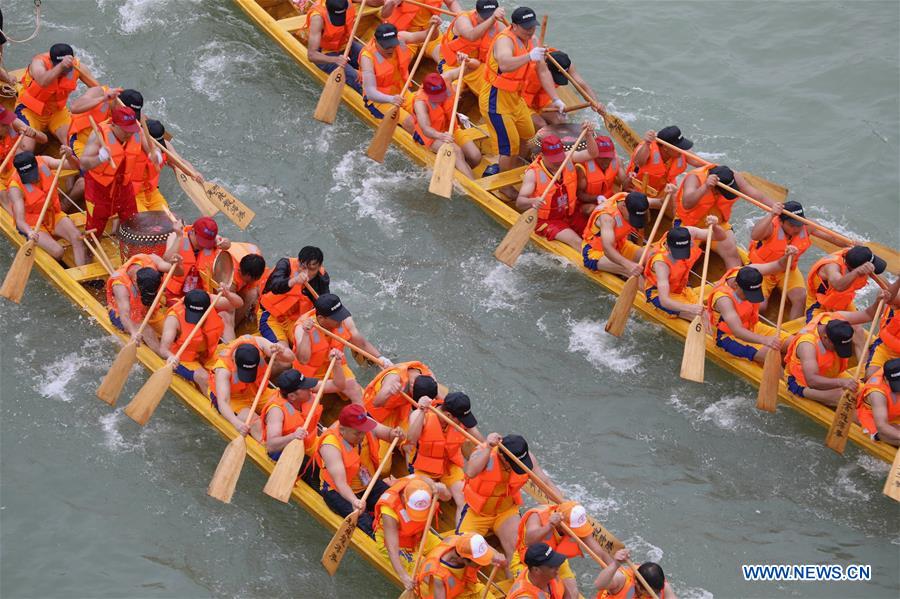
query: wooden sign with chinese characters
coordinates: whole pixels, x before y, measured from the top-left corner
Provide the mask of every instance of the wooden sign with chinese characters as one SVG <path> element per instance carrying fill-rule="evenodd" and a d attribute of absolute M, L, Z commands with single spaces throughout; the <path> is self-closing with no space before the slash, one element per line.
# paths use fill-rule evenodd
<path fill-rule="evenodd" d="M 204 183 L 206 195 L 210 202 L 242 230 L 245 230 L 255 216 L 255 212 L 219 185 L 208 181 Z"/>
<path fill-rule="evenodd" d="M 190 177 L 181 169 L 174 167 L 177 182 L 184 192 L 190 198 L 201 213 L 205 216 L 213 216 L 218 212 L 218 208 L 209 200 L 203 186 Z"/>

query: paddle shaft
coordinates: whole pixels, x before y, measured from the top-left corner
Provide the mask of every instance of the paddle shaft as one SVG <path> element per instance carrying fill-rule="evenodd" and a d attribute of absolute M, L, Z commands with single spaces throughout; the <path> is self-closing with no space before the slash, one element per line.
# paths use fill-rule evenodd
<path fill-rule="evenodd" d="M 139 337 L 149 322 L 152 316 L 155 312 L 163 296 L 168 283 L 174 274 L 176 264 L 173 263 L 166 274 L 154 299 L 138 329 L 134 335 Z M 213 307 L 211 303 L 211 308 Z"/>
<path fill-rule="evenodd" d="M 439 501 L 435 494 L 432 498 L 422 536 L 417 550 L 411 577 L 413 581 L 415 581 L 421 562 L 429 533 L 434 516 L 436 512 Z"/>
<path fill-rule="evenodd" d="M 309 412 L 302 426 L 304 430 L 307 430 L 315 414 L 316 409 L 321 401 L 324 394 L 325 384 L 329 379 L 336 364 L 337 358 L 332 358 L 324 375 L 320 380 L 320 387 L 317 392 Z"/>
<path fill-rule="evenodd" d="M 403 0 L 403 3 L 409 4 L 435 12 L 449 16 L 456 17 L 460 14 L 449 10 L 438 7 L 432 6 L 413 0 Z"/>
<path fill-rule="evenodd" d="M 392 460 L 392 455 L 395 448 L 401 437 L 395 437 L 392 441 L 384 457 L 379 464 L 364 492 L 360 500 L 365 503 L 380 478 L 381 473 L 388 461 Z"/>
<path fill-rule="evenodd" d="M 250 408 L 246 418 L 244 422 L 245 426 L 249 426 L 252 419 L 255 415 L 257 405 L 262 394 L 267 388 L 268 383 L 277 355 L 274 351 L 270 358 L 264 375 Z"/>
<path fill-rule="evenodd" d="M 862 357 L 866 355 L 871 344 L 875 330 L 878 327 L 883 309 L 885 305 L 885 300 L 881 299 L 878 304 L 874 317 L 868 331 L 867 336 L 861 353 Z M 866 364 L 866 360 L 859 360 L 854 373 L 854 380 L 859 380 L 864 368 Z"/>
<path fill-rule="evenodd" d="M 543 47 L 548 23 L 549 15 L 545 14 L 542 19 L 541 28 L 538 44 L 539 47 Z"/>
<path fill-rule="evenodd" d="M 181 356 L 195 336 L 201 330 L 202 326 L 211 313 L 215 310 L 215 306 L 219 298 L 221 298 L 224 293 L 224 289 L 211 299 L 210 306 L 204 313 L 188 335 L 183 343 L 173 357 L 178 361 L 180 361 Z"/>
<path fill-rule="evenodd" d="M 484 591 L 481 596 L 481 599 L 487 599 L 489 596 L 493 582 L 498 570 L 498 566 L 494 565 L 492 568 L 486 584 Z"/>
<path fill-rule="evenodd" d="M 592 106 L 594 104 L 591 102 L 584 102 L 577 104 L 564 108 L 563 112 L 567 113 L 576 111 L 584 109 Z M 546 113 L 558 113 L 557 109 L 553 108 L 541 110 Z"/>
<path fill-rule="evenodd" d="M 458 107 L 461 95 L 462 89 L 464 85 L 463 78 L 468 59 L 465 59 L 461 62 L 459 75 L 457 81 L 457 85 L 452 112 L 448 129 L 448 134 L 452 135 L 456 125 Z"/>
<path fill-rule="evenodd" d="M 660 207 L 659 212 L 638 262 L 639 265 L 643 266 L 662 220 L 669 201 L 671 197 L 671 193 L 666 195 L 663 202 Z"/>
<path fill-rule="evenodd" d="M 54 191 L 57 186 L 61 171 L 66 160 L 61 159 L 52 179 L 51 184 L 40 213 L 33 230 L 36 234 L 39 232 L 50 204 Z"/>
<path fill-rule="evenodd" d="M 97 240 L 91 233 L 95 230 L 91 229 L 90 231 L 86 231 L 80 236 L 84 244 L 93 255 L 110 277 L 112 275 L 115 269 L 107 262 L 106 257 L 94 244 L 92 240 Z"/>
<path fill-rule="evenodd" d="M 700 287 L 698 305 L 702 307 L 703 305 L 710 255 L 712 253 L 711 244 L 713 229 L 713 224 L 708 227 L 706 242 L 705 252 Z"/>
<path fill-rule="evenodd" d="M 359 5 L 353 27 L 344 51 L 343 54 L 344 59 L 348 58 L 352 48 L 352 45 L 355 40 L 355 35 L 363 13 L 365 8 L 366 0 L 361 0 L 360 5 Z"/>
<path fill-rule="evenodd" d="M 356 345 L 319 325 L 318 322 L 314 321 L 313 326 L 331 338 L 342 343 L 342 344 L 376 364 L 380 364 L 380 358 L 374 356 L 370 353 L 360 348 Z"/>
<path fill-rule="evenodd" d="M 114 270 L 115 270 L 114 265 L 103 249 L 101 243 L 95 234 L 95 230 L 92 229 L 86 233 L 96 247 L 96 256 L 104 265 L 111 275 Z"/>
<path fill-rule="evenodd" d="M 436 28 L 436 25 L 431 25 L 422 44 L 421 48 L 414 63 L 412 68 L 409 73 L 404 85 L 399 94 L 401 98 L 406 94 L 413 80 L 413 78 L 423 58 L 426 53 L 425 48 L 429 42 Z M 394 110 L 399 110 L 399 106 L 395 106 Z"/>
<path fill-rule="evenodd" d="M 778 337 L 781 331 L 783 320 L 784 311 L 786 303 L 787 294 L 787 286 L 785 285 L 780 298 L 779 311 L 777 316 L 775 336 Z M 784 281 L 787 282 L 792 266 L 792 262 L 793 256 L 788 255 L 785 270 Z"/>
<path fill-rule="evenodd" d="M 599 103 L 569 74 L 567 70 L 561 67 L 556 59 L 549 53 L 547 53 L 546 58 L 568 79 L 583 98 L 589 102 L 590 106 L 595 106 Z"/>
<path fill-rule="evenodd" d="M 92 127 L 93 132 L 97 137 L 99 141 L 102 148 L 106 150 L 109 155 L 109 163 L 114 169 L 118 168 L 110 152 L 102 133 L 99 128 L 92 116 L 88 115 L 89 121 Z"/>
<path fill-rule="evenodd" d="M 543 202 L 549 193 L 554 187 L 556 183 L 561 176 L 564 170 L 571 161 L 574 154 L 577 150 L 577 147 L 585 137 L 589 129 L 583 129 L 581 133 L 565 156 L 564 160 L 553 175 L 540 197 Z"/>
<path fill-rule="evenodd" d="M 19 146 L 25 137 L 25 134 L 20 134 L 18 138 L 14 143 L 12 147 L 0 166 L 0 172 L 4 171 L 9 163 L 14 157 Z"/>
<path fill-rule="evenodd" d="M 184 172 L 193 178 L 200 175 L 195 170 L 187 166 L 187 165 L 183 160 L 154 138 L 150 137 L 148 133 L 149 140 L 150 138 L 155 145 L 155 146 L 168 156 L 172 164 L 172 166 Z"/>

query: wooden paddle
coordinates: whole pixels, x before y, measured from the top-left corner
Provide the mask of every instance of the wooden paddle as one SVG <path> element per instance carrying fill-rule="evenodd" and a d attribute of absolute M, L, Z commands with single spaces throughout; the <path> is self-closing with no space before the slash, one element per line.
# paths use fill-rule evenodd
<path fill-rule="evenodd" d="M 247 454 L 246 435 L 239 433 L 227 446 L 222 455 L 207 489 L 207 494 L 211 497 L 225 503 L 230 503 Z M 267 367 L 244 423 L 248 428 L 255 414 L 260 397 L 267 388 L 273 367 L 278 353 L 274 351 L 269 360 Z"/>
<path fill-rule="evenodd" d="M 495 564 L 492 568 L 483 592 L 479 599 L 487 599 L 490 595 L 491 588 L 499 567 Z M 546 22 L 546 16 L 545 18 L 545 24 Z"/>
<path fill-rule="evenodd" d="M 420 567 L 432 522 L 439 503 L 437 496 L 433 495 L 423 531 L 422 537 L 419 543 L 414 561 L 414 565 L 411 576 L 413 583 L 413 589 L 416 589 L 416 578 Z M 417 596 L 416 590 L 405 589 L 398 599 L 415 599 Z"/>
<path fill-rule="evenodd" d="M 160 143 L 154 138 L 150 137 L 157 148 L 166 154 L 175 173 L 177 182 L 184 192 L 204 216 L 213 216 L 221 210 L 228 218 L 243 231 L 255 217 L 255 213 L 240 201 L 218 185 L 207 182 L 199 183 L 195 178 L 201 175 L 192 169 L 175 153 Z"/>
<path fill-rule="evenodd" d="M 85 232 L 86 237 L 90 238 L 96 249 L 94 251 L 96 256 L 103 264 L 110 274 L 115 271 L 115 267 L 103 248 L 101 243 L 97 237 L 94 228 Z M 87 246 L 91 249 L 91 245 Z"/>
<path fill-rule="evenodd" d="M 283 449 L 265 486 L 263 492 L 271 497 L 284 503 L 288 503 L 292 491 L 296 483 L 297 476 L 305 456 L 305 442 L 295 438 Z M 332 358 L 324 376 L 320 381 L 320 387 L 315 397 L 309 412 L 302 426 L 302 430 L 307 430 L 315 414 L 317 408 L 324 394 L 325 384 L 330 378 L 338 358 Z"/>
<path fill-rule="evenodd" d="M 210 306 L 188 335 L 174 356 L 174 362 L 168 359 L 163 367 L 154 372 L 124 410 L 127 415 L 140 425 L 143 426 L 148 422 L 172 381 L 174 369 L 181 356 L 195 336 L 201 329 L 208 316 L 215 310 L 216 303 L 229 285 L 225 285 L 219 293 L 211 299 Z"/>
<path fill-rule="evenodd" d="M 531 207 L 519 215 L 517 220 L 496 249 L 494 254 L 497 259 L 510 267 L 514 266 L 519 256 L 524 249 L 530 237 L 534 232 L 538 215 L 538 208 Z M 540 196 L 541 202 L 546 201 L 548 194 L 555 188 L 555 184 L 562 174 L 576 151 L 578 146 L 587 134 L 588 129 L 584 129 L 566 154 L 565 158 Z"/>
<path fill-rule="evenodd" d="M 845 389 L 842 394 L 834 413 L 833 418 L 826 437 L 826 446 L 838 453 L 843 454 L 853 419 L 853 411 L 856 406 L 856 393 Z M 866 357 L 876 329 L 880 322 L 882 312 L 885 305 L 884 298 L 878 303 L 874 317 L 868 331 L 867 337 L 854 372 L 854 380 L 860 383 L 860 377 L 864 374 L 866 363 Z"/>
<path fill-rule="evenodd" d="M 0 296 L 19 304 L 22 298 L 34 264 L 37 242 L 29 238 L 19 249 L 0 289 Z M 33 230 L 39 234 L 42 225 L 58 182 L 65 160 L 62 159 L 57 167 L 48 192 L 40 213 Z"/>
<path fill-rule="evenodd" d="M 334 575 L 339 567 L 356 528 L 360 512 L 359 510 L 353 510 L 343 521 L 323 553 L 321 562 L 330 575 Z M 365 503 L 374 487 L 380 479 L 380 475 L 387 462 L 391 460 L 393 452 L 400 438 L 396 436 L 392 441 L 384 457 L 379 464 L 360 500 Z"/>
<path fill-rule="evenodd" d="M 779 386 L 782 377 L 783 369 L 782 357 L 780 352 L 769 348 L 765 357 L 762 376 L 759 387 L 756 407 L 760 410 L 774 413 L 776 410 Z M 792 266 L 792 256 L 788 255 L 783 282 L 775 332 L 775 337 L 780 338 L 788 289 L 787 283 Z"/>
<path fill-rule="evenodd" d="M 429 192 L 450 199 L 456 162 L 456 147 L 455 142 L 442 144 L 437 153 L 432 176 L 429 187 Z M 453 107 L 447 132 L 451 137 L 454 133 L 456 122 L 457 112 L 462 90 L 464 86 L 463 77 L 468 60 L 464 59 L 461 63 L 459 73 Z"/>
<path fill-rule="evenodd" d="M 892 465 L 883 488 L 883 494 L 897 501 L 900 501 L 900 449 L 895 454 L 895 455 Z"/>
<path fill-rule="evenodd" d="M 102 381 L 96 392 L 96 396 L 110 405 L 114 406 L 128 378 L 130 372 L 136 361 L 136 354 L 138 345 L 134 338 L 141 335 L 155 313 L 162 298 L 167 285 L 176 269 L 174 263 L 166 274 L 150 307 L 136 332 L 119 352 Z"/>
<path fill-rule="evenodd" d="M 80 237 L 84 244 L 95 258 L 97 263 L 101 265 L 108 275 L 112 275 L 115 269 L 111 264 L 107 262 L 108 259 L 103 251 L 95 246 L 91 236 L 89 233 L 95 231 L 92 229 L 84 232 Z"/>
<path fill-rule="evenodd" d="M 346 75 L 344 66 L 337 66 L 330 74 L 324 86 L 313 115 L 316 120 L 328 124 L 332 124 L 336 117 L 345 83 Z M 353 27 L 342 55 L 344 59 L 348 59 L 350 54 L 356 31 L 363 15 L 366 2 L 362 0 L 359 5 Z"/>
<path fill-rule="evenodd" d="M 403 3 L 412 5 L 429 10 L 433 12 L 450 16 L 454 17 L 459 16 L 460 13 L 455 12 L 445 9 L 438 7 L 433 6 L 422 3 L 415 0 L 403 0 Z"/>
<path fill-rule="evenodd" d="M 4 171 L 9 163 L 15 156 L 18 148 L 21 143 L 25 137 L 25 134 L 20 134 L 7 154 L 0 165 L 0 174 Z"/>
<path fill-rule="evenodd" d="M 393 106 L 388 114 L 384 115 L 367 150 L 367 157 L 378 162 L 383 162 L 387 149 L 390 144 L 399 121 L 400 106 Z M 426 53 L 425 49 L 436 29 L 434 24 L 428 30 L 417 57 L 404 85 L 399 94 L 402 99 L 410 86 L 417 69 Z"/>
<path fill-rule="evenodd" d="M 594 104 L 591 102 L 583 102 L 578 104 L 567 106 L 563 111 L 564 113 L 568 113 L 580 110 L 591 107 Z M 559 111 L 555 108 L 548 108 L 543 110 L 540 112 L 547 113 L 558 113 Z"/>
<path fill-rule="evenodd" d="M 538 47 L 544 47 L 544 42 L 548 23 L 549 15 L 545 14 L 542 19 L 541 27 L 539 36 Z"/>
<path fill-rule="evenodd" d="M 704 315 L 702 311 L 701 314 L 695 317 L 689 326 L 685 341 L 680 376 L 686 379 L 700 383 L 704 382 L 706 342 L 706 334 L 703 319 Z M 707 279 L 709 260 L 712 250 L 711 245 L 713 226 L 709 226 L 707 234 L 704 259 L 699 295 L 698 305 L 702 308 L 704 304 L 704 297 Z"/>
<path fill-rule="evenodd" d="M 102 148 L 106 150 L 109 155 L 109 162 L 111 166 L 116 170 L 117 166 L 110 152 L 105 139 L 103 135 L 95 121 L 92 116 L 89 115 L 88 117 L 94 133 L 97 137 L 99 141 Z"/>
<path fill-rule="evenodd" d="M 637 293 L 640 276 L 630 275 L 618 297 L 605 327 L 605 332 L 618 337 L 623 333 Z M 661 222 L 665 215 L 666 208 L 672 194 L 667 194 L 662 204 L 638 263 L 639 265 L 644 266 L 656 234 Z"/>

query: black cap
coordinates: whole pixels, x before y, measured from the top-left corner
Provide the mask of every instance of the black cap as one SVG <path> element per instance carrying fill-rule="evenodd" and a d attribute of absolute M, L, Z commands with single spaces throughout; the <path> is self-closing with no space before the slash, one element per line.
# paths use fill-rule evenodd
<path fill-rule="evenodd" d="M 491 17 L 496 9 L 500 6 L 497 0 L 477 0 L 475 7 L 475 10 L 482 19 L 486 19 Z"/>
<path fill-rule="evenodd" d="M 568 80 L 564 74 L 548 59 L 546 62 L 554 82 L 558 86 L 568 85 Z M 571 61 L 569 57 L 565 52 L 559 51 L 552 51 L 549 55 L 567 72 L 571 65 Z"/>
<path fill-rule="evenodd" d="M 418 376 L 413 384 L 412 395 L 413 399 L 417 401 L 423 397 L 436 398 L 438 394 L 438 387 L 434 378 L 424 374 Z"/>
<path fill-rule="evenodd" d="M 51 46 L 49 53 L 50 58 L 53 65 L 59 64 L 64 56 L 74 56 L 75 54 L 71 45 L 63 43 L 58 43 Z"/>
<path fill-rule="evenodd" d="M 150 306 L 154 301 L 162 280 L 161 274 L 154 268 L 150 267 L 143 267 L 136 272 L 135 279 L 140 295 L 141 303 L 145 306 Z"/>
<path fill-rule="evenodd" d="M 528 445 L 524 438 L 519 435 L 511 434 L 503 437 L 501 442 L 503 446 L 513 454 L 517 458 L 529 469 L 533 469 L 533 462 L 529 452 Z M 511 469 L 518 474 L 525 474 L 524 470 L 510 460 L 501 452 Z"/>
<path fill-rule="evenodd" d="M 162 144 L 166 143 L 165 142 L 164 136 L 165 134 L 165 129 L 163 125 L 160 121 L 153 119 L 148 119 L 146 122 L 148 131 L 152 137 Z"/>
<path fill-rule="evenodd" d="M 895 358 L 884 362 L 883 369 L 884 379 L 889 385 L 891 391 L 896 393 L 900 392 L 900 358 Z"/>
<path fill-rule="evenodd" d="M 211 305 L 211 300 L 207 292 L 201 289 L 193 289 L 184 296 L 185 316 L 185 320 L 191 324 L 196 324 Z"/>
<path fill-rule="evenodd" d="M 872 262 L 875 267 L 875 274 L 881 274 L 886 269 L 886 261 L 876 255 L 867 246 L 854 246 L 845 254 L 845 260 L 849 268 L 854 269 L 868 262 Z"/>
<path fill-rule="evenodd" d="M 693 142 L 683 136 L 679 127 L 675 126 L 667 126 L 657 132 L 656 137 L 683 150 L 688 150 L 693 147 Z"/>
<path fill-rule="evenodd" d="M 339 297 L 334 294 L 327 293 L 321 295 L 316 299 L 314 304 L 317 315 L 331 319 L 340 322 L 351 316 L 350 312 L 344 307 Z"/>
<path fill-rule="evenodd" d="M 739 191 L 739 188 L 735 180 L 734 173 L 729 167 L 723 165 L 719 165 L 709 169 L 709 174 L 713 174 L 719 177 L 720 183 L 728 186 Z M 737 197 L 736 194 L 730 192 L 722 188 L 717 186 L 716 191 L 728 199 L 733 199 Z"/>
<path fill-rule="evenodd" d="M 471 406 L 470 399 L 466 394 L 459 392 L 452 392 L 447 395 L 442 406 L 444 410 L 459 420 L 462 425 L 467 428 L 471 428 L 477 426 L 477 420 L 471 412 Z"/>
<path fill-rule="evenodd" d="M 234 361 L 236 368 L 239 382 L 248 383 L 255 381 L 258 373 L 258 369 L 260 362 L 260 353 L 256 346 L 246 343 L 238 345 L 234 353 Z"/>
<path fill-rule="evenodd" d="M 37 160 L 33 152 L 25 151 L 16 155 L 13 160 L 13 164 L 17 171 L 20 179 L 22 183 L 33 184 L 39 180 L 39 172 Z"/>
<path fill-rule="evenodd" d="M 799 202 L 791 200 L 784 203 L 783 206 L 783 211 L 780 218 L 782 222 L 787 222 L 798 226 L 802 224 L 801 222 L 791 217 L 793 215 L 805 217 L 802 205 Z"/>
<path fill-rule="evenodd" d="M 838 356 L 842 358 L 849 358 L 853 352 L 853 345 L 852 341 L 854 333 L 853 327 L 847 321 L 838 319 L 831 319 L 825 326 L 826 335 L 833 345 Z"/>
<path fill-rule="evenodd" d="M 280 374 L 275 380 L 275 384 L 284 395 L 291 393 L 300 389 L 313 389 L 318 383 L 318 379 L 307 377 L 295 369 L 291 368 Z"/>
<path fill-rule="evenodd" d="M 518 25 L 526 29 L 531 29 L 537 27 L 537 20 L 535 12 L 531 8 L 525 7 L 518 7 L 513 12 L 510 20 L 513 24 Z"/>
<path fill-rule="evenodd" d="M 376 28 L 374 36 L 378 44 L 385 49 L 393 48 L 400 44 L 397 27 L 390 23 L 382 23 Z"/>
<path fill-rule="evenodd" d="M 144 99 L 141 93 L 133 89 L 125 89 L 118 96 L 119 100 L 127 107 L 131 108 L 135 113 L 137 119 L 141 119 L 141 110 L 144 104 Z"/>
<path fill-rule="evenodd" d="M 326 7 L 329 15 L 329 19 L 334 26 L 343 26 L 346 22 L 346 16 L 349 4 L 348 0 L 326 0 Z"/>
<path fill-rule="evenodd" d="M 528 546 L 523 560 L 526 566 L 533 567 L 537 567 L 544 566 L 553 568 L 561 566 L 566 560 L 565 555 L 552 549 L 547 543 L 539 542 Z"/>
<path fill-rule="evenodd" d="M 629 192 L 625 199 L 625 204 L 628 214 L 628 220 L 631 225 L 637 229 L 641 229 L 645 226 L 647 213 L 649 209 L 649 202 L 647 196 L 641 192 Z"/>
<path fill-rule="evenodd" d="M 690 231 L 686 228 L 681 226 L 674 226 L 667 234 L 666 240 L 667 246 L 672 256 L 676 260 L 685 260 L 690 257 L 692 246 L 692 239 Z"/>
<path fill-rule="evenodd" d="M 762 287 L 763 277 L 759 270 L 751 266 L 744 266 L 738 272 L 736 278 L 737 285 L 743 292 L 747 300 L 753 303 L 760 303 L 764 301 L 764 297 Z"/>

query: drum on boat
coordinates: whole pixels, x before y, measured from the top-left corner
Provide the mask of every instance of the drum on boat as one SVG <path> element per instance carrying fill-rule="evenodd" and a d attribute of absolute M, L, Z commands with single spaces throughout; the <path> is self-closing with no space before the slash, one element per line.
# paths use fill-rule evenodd
<path fill-rule="evenodd" d="M 538 130 L 535 136 L 528 141 L 532 159 L 536 158 L 540 153 L 542 139 L 547 135 L 554 134 L 558 136 L 562 142 L 565 151 L 569 151 L 574 143 L 581 134 L 582 127 L 581 123 L 562 123 L 564 124 L 547 125 Z M 576 149 L 580 151 L 587 149 L 587 143 L 583 139 Z"/>
<path fill-rule="evenodd" d="M 118 235 L 120 250 L 123 261 L 138 253 L 153 253 L 161 256 L 165 253 L 167 237 L 174 231 L 173 224 L 164 211 L 149 211 L 138 213 L 123 221 L 120 225 Z"/>

